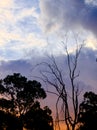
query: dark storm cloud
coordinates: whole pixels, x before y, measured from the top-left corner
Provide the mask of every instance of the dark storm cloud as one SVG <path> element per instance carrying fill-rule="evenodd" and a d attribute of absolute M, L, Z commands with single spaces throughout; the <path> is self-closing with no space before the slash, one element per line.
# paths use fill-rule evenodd
<path fill-rule="evenodd" d="M 97 55 L 97 51 L 95 50 L 94 50 L 87 48 L 88 49 L 84 49 L 80 56 L 79 62 L 80 76 L 82 81 L 85 82 L 91 86 L 92 86 L 91 90 L 92 89 L 97 91 L 97 81 L 96 83 L 97 79 L 97 60 L 96 62 Z"/>
<path fill-rule="evenodd" d="M 31 70 L 32 66 L 33 65 L 28 62 L 29 61 L 23 60 L 13 60 L 11 61 L 7 61 L 9 62 L 3 61 L 1 61 L 0 66 L 0 73 L 1 77 L 4 77 L 9 74 L 17 73 L 21 73 L 21 74 L 26 76 L 29 77 Z"/>
<path fill-rule="evenodd" d="M 77 82 L 79 82 L 81 89 L 85 90 L 86 91 L 90 91 L 88 90 L 96 91 L 97 93 L 97 86 L 96 88 L 97 84 L 97 64 L 96 60 L 97 56 L 97 51 L 95 50 L 90 49 L 92 48 L 83 48 L 80 54 L 80 56 L 78 60 L 78 66 L 77 71 L 78 73 L 80 70 L 80 74 L 77 80 Z M 60 56 L 56 56 L 55 59 L 58 66 L 62 73 L 64 81 L 65 81 L 68 87 L 70 86 L 68 78 L 69 78 L 68 68 L 67 61 L 67 56 L 63 55 L 58 55 Z M 38 68 L 37 66 L 33 72 L 34 76 L 36 72 L 36 76 L 37 76 L 41 75 L 39 73 L 40 69 L 42 71 L 46 71 L 44 70 L 48 71 L 48 70 L 46 66 L 38 66 Z M 40 58 L 39 60 L 39 57 L 36 61 L 36 63 L 40 63 L 44 61 L 45 62 L 52 64 L 51 61 L 48 57 L 44 57 L 46 58 Z M 51 80 L 54 78 L 50 77 Z M 73 56 L 72 53 L 71 56 Z"/>
<path fill-rule="evenodd" d="M 9 62 L 2 61 L 0 65 L 0 72 L 1 78 L 3 75 L 3 77 L 9 74 L 16 73 L 14 72 L 20 73 L 32 79 L 36 79 L 42 83 L 42 82 L 43 81 L 38 78 L 35 77 L 41 77 L 40 73 L 40 69 L 42 71 L 48 71 L 47 66 L 42 65 L 38 65 L 41 64 L 39 63 L 46 62 L 51 64 L 51 60 L 46 56 L 42 57 L 36 56 L 38 57 L 33 57 L 32 55 L 32 59 L 24 60 L 8 61 Z M 89 89 L 93 89 L 93 90 L 97 91 L 97 64 L 96 60 L 97 56 L 97 51 L 87 48 L 83 48 L 78 61 L 78 67 L 77 71 L 80 71 L 80 75 L 78 79 L 81 85 L 81 88 Z M 64 79 L 65 83 L 66 81 L 67 86 L 71 86 L 69 85 L 68 74 L 67 57 L 65 55 L 55 56 L 56 62 L 63 75 Z M 51 79 L 53 78 L 51 77 L 50 77 Z M 39 66 L 36 66 L 37 65 Z"/>
<path fill-rule="evenodd" d="M 49 31 L 53 29 L 54 28 L 61 30 L 62 29 L 76 29 L 81 27 L 92 32 L 96 35 L 97 33 L 97 6 L 96 4 L 88 3 L 84 0 L 52 0 L 42 0 L 44 1 L 40 1 L 41 15 L 41 17 L 42 23 L 46 31 Z"/>

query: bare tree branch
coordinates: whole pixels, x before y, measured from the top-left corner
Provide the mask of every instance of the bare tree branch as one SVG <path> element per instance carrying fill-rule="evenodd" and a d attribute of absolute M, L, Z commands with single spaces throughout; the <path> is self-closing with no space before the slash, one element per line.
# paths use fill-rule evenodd
<path fill-rule="evenodd" d="M 78 76 L 79 78 L 80 72 L 81 71 L 77 71 L 78 61 L 79 55 L 80 57 L 81 50 L 83 46 L 82 45 L 80 46 L 77 45 L 75 52 L 75 56 L 73 53 L 73 59 L 67 48 L 66 46 L 65 48 L 67 59 L 67 63 L 70 82 L 71 88 L 71 94 L 72 95 L 68 96 L 68 91 L 67 91 L 68 86 L 64 80 L 64 76 L 61 70 L 60 70 L 55 58 L 54 57 L 54 56 L 49 57 L 50 62 L 43 62 L 37 65 L 37 66 L 42 65 L 46 67 L 46 70 L 44 70 L 40 71 L 41 76 L 40 79 L 51 86 L 53 86 L 56 90 L 56 92 L 52 92 L 47 90 L 48 93 L 51 93 L 57 96 L 56 109 L 56 121 L 54 121 L 58 123 L 58 126 L 59 130 L 60 130 L 60 123 L 58 122 L 62 121 L 59 116 L 59 102 L 61 102 L 62 103 L 61 110 L 63 109 L 64 115 L 64 119 L 63 119 L 67 127 L 67 130 L 71 130 L 69 129 L 75 130 L 76 124 L 77 126 L 78 112 L 78 107 L 79 103 L 78 98 L 80 92 L 79 91 L 79 86 L 75 84 L 75 81 Z M 72 106 L 72 108 L 73 116 L 72 116 L 70 107 Z M 69 100 L 70 98 L 70 102 Z M 77 41 L 76 42 L 77 44 Z"/>

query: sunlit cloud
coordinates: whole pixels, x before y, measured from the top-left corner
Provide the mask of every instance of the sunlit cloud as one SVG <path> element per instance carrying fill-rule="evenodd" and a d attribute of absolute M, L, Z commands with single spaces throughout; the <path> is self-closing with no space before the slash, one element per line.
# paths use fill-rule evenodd
<path fill-rule="evenodd" d="M 3 49 L 3 53 L 0 54 L 2 55 L 0 56 L 3 56 L 4 59 L 15 59 L 13 58 L 17 59 L 22 58 L 24 59 L 25 58 L 24 55 L 25 51 L 29 51 L 35 49 L 35 50 L 39 49 L 40 50 L 44 47 L 45 47 L 47 43 L 46 44 L 46 40 L 41 37 L 38 36 L 32 33 L 24 36 L 16 33 L 15 35 L 15 33 L 1 32 L 0 33 L 1 37 L 0 42 L 0 47 L 1 47 L 0 49 L 1 51 L 2 52 Z M 6 35 L 6 40 L 5 38 Z M 10 53 L 10 57 L 9 55 Z M 1 60 L 3 58 L 0 59 Z"/>
<path fill-rule="evenodd" d="M 86 47 L 91 48 L 95 50 L 97 50 L 97 39 L 92 35 L 90 36 L 88 36 L 86 40 Z"/>
<path fill-rule="evenodd" d="M 18 59 L 22 57 L 23 57 L 23 52 L 24 54 L 25 50 L 33 50 L 34 48 L 39 49 L 40 46 L 40 49 L 46 45 L 46 40 L 42 37 L 40 28 L 39 28 L 37 20 L 38 20 L 39 14 L 37 11 L 38 6 L 37 8 L 38 3 L 35 1 L 32 2 L 31 0 L 25 1 L 26 0 L 21 0 L 18 2 L 14 0 L 7 0 L 0 3 L 0 45 L 1 49 L 0 49 L 2 53 L 1 52 L 1 56 L 0 60 L 5 59 Z M 11 58 L 8 58 L 9 57 Z"/>
<path fill-rule="evenodd" d="M 12 0 L 6 0 L 4 1 L 0 0 L 0 8 L 9 8 L 13 6 L 14 5 L 14 1 Z"/>

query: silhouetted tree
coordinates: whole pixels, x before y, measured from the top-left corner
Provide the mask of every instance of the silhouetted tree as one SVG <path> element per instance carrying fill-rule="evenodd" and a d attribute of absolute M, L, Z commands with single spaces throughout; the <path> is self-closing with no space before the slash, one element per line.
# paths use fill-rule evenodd
<path fill-rule="evenodd" d="M 5 112 L 0 110 L 0 130 L 4 130 L 6 127 L 6 130 L 22 130 L 22 127 L 21 122 L 18 117 L 15 116 L 10 113 Z"/>
<path fill-rule="evenodd" d="M 97 94 L 96 94 L 92 92 L 86 92 L 84 95 L 84 100 L 80 105 L 79 121 L 80 125 L 79 130 L 88 130 L 97 129 Z"/>
<path fill-rule="evenodd" d="M 5 112 L 0 110 L 0 130 L 3 130 L 3 126 L 4 128 L 6 126 L 5 117 L 6 117 L 5 114 L 6 116 Z"/>
<path fill-rule="evenodd" d="M 38 103 L 37 101 L 35 105 L 34 103 L 34 105 L 31 109 L 31 110 L 26 113 L 23 118 L 24 118 L 25 124 L 25 128 L 26 128 L 30 130 L 53 130 L 53 120 L 51 115 L 51 111 L 48 107 L 44 107 L 42 110 L 40 107 L 39 101 Z"/>
<path fill-rule="evenodd" d="M 30 110 L 30 109 L 33 105 L 36 99 L 40 99 L 40 98 L 44 99 L 46 96 L 46 94 L 43 88 L 41 88 L 41 84 L 39 82 L 35 81 L 27 80 L 27 78 L 23 76 L 18 73 L 14 73 L 13 75 L 9 75 L 0 82 L 0 92 L 3 98 L 1 99 L 0 104 L 0 108 L 2 109 L 6 109 L 7 107 L 7 111 L 11 112 L 11 113 L 20 115 L 25 113 Z"/>
<path fill-rule="evenodd" d="M 37 104 L 38 101 L 36 100 L 40 99 L 44 99 L 46 96 L 46 94 L 43 88 L 42 88 L 40 83 L 34 80 L 33 81 L 29 80 L 24 76 L 23 76 L 19 73 L 14 73 L 13 75 L 9 75 L 0 81 L 0 113 L 0 117 L 4 117 L 2 118 L 0 118 L 0 125 L 1 129 L 6 128 L 6 130 L 22 130 L 24 125 L 24 120 L 22 117 L 23 117 L 24 115 L 25 119 L 28 114 L 26 113 L 32 113 L 30 112 L 34 110 L 34 114 L 36 118 L 37 117 L 37 113 L 38 112 L 40 111 L 44 111 L 39 107 L 38 109 L 39 111 L 36 112 L 35 104 Z M 33 120 L 32 116 L 30 114 L 28 117 L 29 123 L 30 125 L 31 120 Z M 43 115 L 41 113 L 41 118 L 42 120 L 42 116 L 44 116 L 44 115 L 50 118 L 50 113 L 48 116 L 48 113 L 46 113 Z M 28 127 L 29 126 L 28 123 L 25 123 Z M 37 121 L 40 120 L 38 117 L 37 120 Z M 48 124 L 48 128 L 50 125 L 51 124 Z M 46 120 L 46 119 L 47 118 L 43 119 Z M 51 119 L 50 121 L 52 121 Z"/>
<path fill-rule="evenodd" d="M 80 84 L 76 83 L 76 79 L 79 75 L 79 71 L 77 71 L 78 61 L 79 56 L 82 48 L 82 44 L 81 46 L 77 46 L 75 53 L 74 53 L 71 55 L 68 50 L 67 47 L 65 48 L 66 54 L 64 57 L 66 56 L 67 57 L 67 61 L 68 73 L 69 77 L 68 81 L 71 81 L 69 82 L 70 84 L 69 86 L 70 88 L 68 93 L 68 84 L 66 84 L 65 76 L 67 76 L 68 75 L 63 75 L 63 70 L 64 72 L 65 68 L 60 68 L 57 63 L 55 58 L 53 57 L 55 56 L 49 57 L 51 62 L 43 62 L 39 64 L 45 66 L 46 70 L 42 71 L 40 71 L 42 76 L 40 77 L 39 78 L 43 80 L 43 81 L 56 89 L 56 92 L 48 91 L 49 92 L 53 94 L 57 95 L 58 99 L 57 97 L 56 107 L 57 115 L 56 113 L 57 121 L 55 121 L 59 123 L 60 119 L 59 118 L 59 112 L 58 114 L 59 107 L 58 105 L 61 100 L 63 114 L 64 116 L 64 121 L 67 127 L 67 130 L 75 130 L 76 126 L 78 122 L 78 115 L 79 109 L 78 111 L 79 106 L 78 97 L 80 92 L 79 89 L 79 85 Z M 72 108 L 72 115 L 71 112 L 71 106 Z M 60 125 L 59 128 L 60 130 Z"/>

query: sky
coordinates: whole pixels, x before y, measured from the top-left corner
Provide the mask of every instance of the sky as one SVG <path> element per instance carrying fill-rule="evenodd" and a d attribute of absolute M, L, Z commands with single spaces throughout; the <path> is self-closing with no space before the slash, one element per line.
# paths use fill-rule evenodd
<path fill-rule="evenodd" d="M 44 60 L 48 61 L 46 55 L 50 55 L 52 54 L 56 57 L 60 67 L 63 65 L 63 59 L 67 57 L 64 56 L 64 48 L 62 42 L 67 45 L 71 53 L 75 48 L 76 42 L 79 44 L 84 43 L 85 46 L 82 50 L 80 57 L 79 64 L 78 68 L 80 69 L 80 80 L 82 87 L 83 85 L 86 91 L 91 90 L 97 93 L 97 64 L 96 60 L 97 54 L 97 0 L 18 0 L 20 1 L 14 0 L 0 0 L 0 72 L 1 78 L 8 74 L 10 74 L 14 72 L 18 72 L 23 74 L 30 78 L 35 74 L 36 75 L 40 73 L 37 70 L 33 72 L 32 69 L 34 65 Z M 65 64 L 63 67 L 66 68 Z"/>
<path fill-rule="evenodd" d="M 97 21 L 97 0 L 44 0 L 38 1 L 40 0 L 18 0 L 20 1 L 14 0 L 6 0 L 2 1 L 0 0 L 0 71 L 2 76 L 8 73 L 16 72 L 20 71 L 24 74 L 30 73 L 28 74 L 31 75 L 30 72 L 32 65 L 37 63 L 37 61 L 40 61 L 46 58 L 45 56 L 47 55 L 51 55 L 52 54 L 59 57 L 58 60 L 60 61 L 62 55 L 64 54 L 64 48 L 62 44 L 63 41 L 65 45 L 67 45 L 71 52 L 74 50 L 76 42 L 79 44 L 85 44 L 85 46 L 83 50 L 81 56 L 82 58 L 79 63 L 81 71 L 82 69 L 85 71 L 82 71 L 87 78 L 90 76 L 91 80 L 94 76 L 96 81 L 96 74 L 97 64 L 95 59 L 97 55 L 97 25 L 96 27 Z M 87 61 L 88 63 L 88 69 L 86 68 Z M 95 82 L 95 86 L 96 88 L 96 84 Z M 27 69 L 24 68 L 29 68 Z"/>

